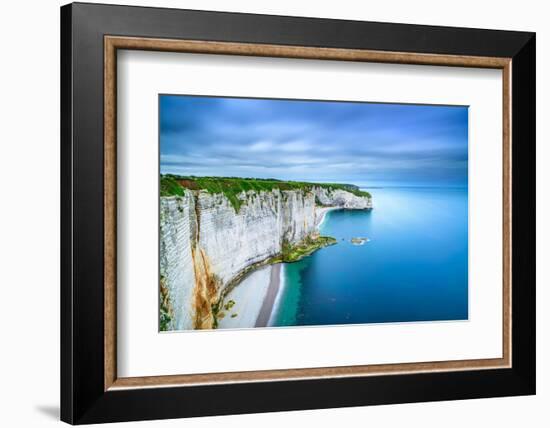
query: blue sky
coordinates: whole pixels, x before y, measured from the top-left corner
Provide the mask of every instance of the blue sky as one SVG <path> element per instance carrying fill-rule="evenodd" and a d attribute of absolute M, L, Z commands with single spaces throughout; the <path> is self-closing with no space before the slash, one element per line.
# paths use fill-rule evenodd
<path fill-rule="evenodd" d="M 323 182 L 346 182 L 366 187 L 380 185 L 467 186 L 468 136 L 468 107 L 284 100 L 160 95 L 160 151 L 161 173 L 204 176 L 230 176 L 285 179 Z"/>

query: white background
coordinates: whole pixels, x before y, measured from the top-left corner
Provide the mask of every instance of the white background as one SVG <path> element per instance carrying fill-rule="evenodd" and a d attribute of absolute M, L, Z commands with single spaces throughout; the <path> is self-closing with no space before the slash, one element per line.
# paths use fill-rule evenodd
<path fill-rule="evenodd" d="M 0 358 L 2 426 L 40 427 L 58 425 L 59 369 L 59 44 L 59 0 L 30 1 L 4 3 L 0 15 L 0 29 L 2 33 L 1 102 L 0 176 L 3 205 L 0 214 L 0 261 L 2 351 Z M 550 254 L 550 207 L 546 188 L 550 180 L 549 115 L 549 74 L 550 29 L 547 22 L 549 15 L 542 1 L 492 1 L 464 0 L 459 3 L 444 3 L 440 1 L 413 1 L 359 2 L 355 0 L 297 2 L 293 0 L 283 0 L 259 2 L 232 0 L 156 1 L 126 1 L 135 4 L 306 16 L 537 31 L 537 81 L 538 160 L 537 247 L 538 392 L 537 396 L 340 409 L 150 422 L 127 424 L 123 426 L 196 427 L 224 426 L 231 427 L 331 426 L 438 427 L 496 426 L 503 427 L 542 427 L 548 425 L 550 398 L 550 318 L 548 314 L 550 274 L 549 258 Z"/>
<path fill-rule="evenodd" d="M 352 63 L 273 58 L 260 58 L 135 51 L 119 52 L 117 75 L 119 84 L 117 98 L 118 142 L 118 284 L 118 374 L 122 377 L 275 369 L 497 358 L 502 357 L 502 259 L 493 255 L 502 253 L 502 168 L 502 96 L 502 70 L 386 64 Z M 266 97 L 459 105 L 469 105 L 469 321 L 401 323 L 360 325 L 220 331 L 191 331 L 158 335 L 158 156 L 158 93 L 248 96 Z M 213 350 L 233 349 L 221 358 L 218 352 L 189 353 L 189 349 Z"/>

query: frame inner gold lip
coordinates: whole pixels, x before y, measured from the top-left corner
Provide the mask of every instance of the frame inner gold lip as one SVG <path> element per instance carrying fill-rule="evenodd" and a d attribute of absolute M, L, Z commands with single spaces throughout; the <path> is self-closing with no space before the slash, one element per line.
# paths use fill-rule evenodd
<path fill-rule="evenodd" d="M 512 171 L 511 166 L 511 58 L 428 54 L 331 48 L 240 43 L 111 36 L 104 36 L 104 390 L 159 387 L 271 381 L 284 381 L 319 378 L 359 377 L 363 376 L 506 368 L 511 367 L 511 276 L 512 272 L 511 259 L 511 213 L 512 209 L 511 196 Z M 116 189 L 116 84 L 116 53 L 118 49 L 140 50 L 289 58 L 448 66 L 501 69 L 503 74 L 503 268 L 503 347 L 502 358 L 351 366 L 196 374 L 118 378 L 116 364 Z"/>

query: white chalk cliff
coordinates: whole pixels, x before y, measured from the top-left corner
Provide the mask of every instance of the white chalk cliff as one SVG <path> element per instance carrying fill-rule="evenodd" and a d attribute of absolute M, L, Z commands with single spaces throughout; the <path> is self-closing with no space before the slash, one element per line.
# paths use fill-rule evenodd
<path fill-rule="evenodd" d="M 169 315 L 168 330 L 211 328 L 215 325 L 213 306 L 219 303 L 225 289 L 233 284 L 247 271 L 280 254 L 284 243 L 297 244 L 306 238 L 318 235 L 318 224 L 325 207 L 335 207 L 347 209 L 368 209 L 372 207 L 371 199 L 344 190 L 314 187 L 309 191 L 301 190 L 243 191 L 238 197 L 244 202 L 237 212 L 225 195 L 185 189 L 183 196 L 160 197 L 160 256 L 161 298 Z"/>

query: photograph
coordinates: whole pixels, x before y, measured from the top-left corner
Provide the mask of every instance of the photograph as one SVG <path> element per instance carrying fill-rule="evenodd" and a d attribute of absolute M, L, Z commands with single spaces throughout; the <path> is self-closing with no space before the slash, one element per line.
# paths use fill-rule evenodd
<path fill-rule="evenodd" d="M 380 323 L 468 321 L 468 106 L 377 103 L 373 102 L 249 98 L 170 94 L 160 94 L 159 99 L 159 156 L 160 160 L 159 209 L 159 331 L 319 326 Z"/>

